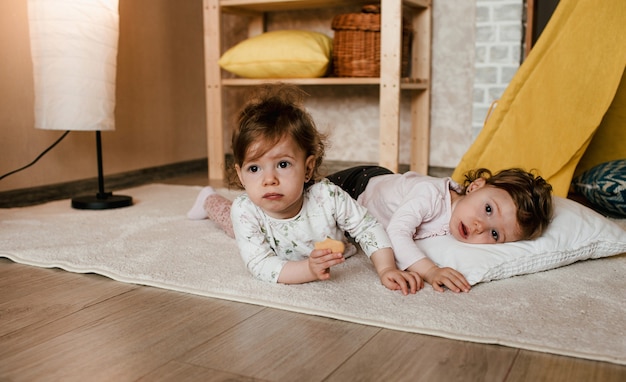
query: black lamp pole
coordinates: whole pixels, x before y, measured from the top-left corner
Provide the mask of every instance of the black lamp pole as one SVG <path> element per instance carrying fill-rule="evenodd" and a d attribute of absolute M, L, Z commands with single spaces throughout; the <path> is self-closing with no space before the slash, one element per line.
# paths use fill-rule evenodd
<path fill-rule="evenodd" d="M 97 160 L 98 172 L 98 180 L 99 186 L 98 193 L 94 196 L 92 195 L 76 197 L 72 199 L 72 207 L 78 209 L 109 209 L 130 206 L 133 204 L 132 197 L 123 195 L 114 195 L 110 192 L 105 192 L 102 159 L 101 131 L 96 131 Z"/>

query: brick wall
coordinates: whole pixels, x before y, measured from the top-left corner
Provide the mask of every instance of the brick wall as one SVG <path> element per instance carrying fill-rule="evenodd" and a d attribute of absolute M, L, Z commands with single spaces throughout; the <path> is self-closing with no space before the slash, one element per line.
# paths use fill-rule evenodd
<path fill-rule="evenodd" d="M 519 67 L 522 48 L 524 7 L 523 0 L 477 0 L 476 5 L 475 63 L 475 71 L 473 88 L 472 133 L 475 139 L 482 127 L 489 108 L 493 101 L 499 99 L 513 76 Z"/>

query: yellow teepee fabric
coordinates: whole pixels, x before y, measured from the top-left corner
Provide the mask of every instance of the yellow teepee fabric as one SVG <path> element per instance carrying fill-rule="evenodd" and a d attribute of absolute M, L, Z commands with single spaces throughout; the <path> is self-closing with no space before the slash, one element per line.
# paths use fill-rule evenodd
<path fill-rule="evenodd" d="M 626 0 L 561 0 L 556 10 L 537 43 L 510 83 L 476 140 L 461 160 L 453 174 L 455 180 L 462 181 L 464 173 L 473 168 L 485 167 L 495 171 L 512 167 L 521 167 L 528 170 L 535 169 L 553 185 L 555 195 L 566 196 L 576 167 L 593 139 L 595 153 L 588 153 L 586 166 L 590 167 L 603 161 L 626 157 L 625 90 L 626 84 L 622 83 L 620 92 L 617 92 L 626 64 Z M 609 127 L 601 129 L 607 134 L 598 134 L 598 140 L 593 136 L 601 122 Z M 609 151 L 604 145 L 609 145 L 613 148 Z"/>
<path fill-rule="evenodd" d="M 625 70 L 614 98 L 612 102 L 604 116 L 600 125 L 596 131 L 591 142 L 580 161 L 575 171 L 574 176 L 576 176 L 600 163 L 621 159 L 626 159 L 626 70 Z"/>

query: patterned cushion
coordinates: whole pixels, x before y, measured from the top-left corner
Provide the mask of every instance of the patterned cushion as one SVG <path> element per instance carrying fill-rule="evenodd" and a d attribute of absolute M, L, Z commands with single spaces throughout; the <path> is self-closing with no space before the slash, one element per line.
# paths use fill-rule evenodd
<path fill-rule="evenodd" d="M 583 195 L 591 204 L 594 208 L 603 213 L 612 217 L 621 218 L 626 218 L 626 159 L 622 159 L 603 163 L 592 168 L 574 179 L 572 183 L 575 191 Z"/>

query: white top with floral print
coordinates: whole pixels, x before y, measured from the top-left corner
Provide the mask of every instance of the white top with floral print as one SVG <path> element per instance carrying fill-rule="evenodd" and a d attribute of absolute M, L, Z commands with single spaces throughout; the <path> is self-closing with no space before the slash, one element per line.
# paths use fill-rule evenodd
<path fill-rule="evenodd" d="M 314 247 L 315 242 L 322 241 L 327 237 L 346 242 L 345 258 L 356 253 L 356 248 L 347 242 L 344 231 L 354 238 L 367 256 L 382 248 L 391 248 L 391 241 L 382 225 L 347 193 L 337 186 L 325 179 L 305 189 L 302 209 L 295 217 L 288 219 L 276 219 L 269 216 L 253 203 L 245 193 L 234 199 L 231 211 L 231 217 L 235 235 L 242 259 L 249 270 L 256 278 L 267 281 L 276 282 L 283 267 L 288 261 L 298 261 L 308 258 Z"/>

